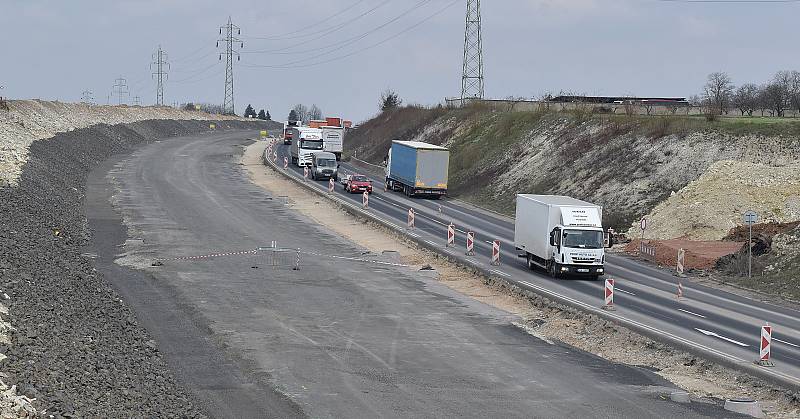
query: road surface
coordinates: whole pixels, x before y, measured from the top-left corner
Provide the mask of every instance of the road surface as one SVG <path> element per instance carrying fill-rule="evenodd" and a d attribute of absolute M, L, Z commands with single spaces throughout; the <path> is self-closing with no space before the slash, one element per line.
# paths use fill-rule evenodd
<path fill-rule="evenodd" d="M 250 181 L 238 159 L 253 134 L 215 133 L 154 143 L 118 161 L 104 178 L 102 170 L 93 174 L 87 198 L 87 212 L 99 258 L 98 267 L 111 279 L 151 333 L 181 382 L 199 398 L 210 415 L 220 417 L 657 417 L 731 417 L 716 406 L 697 403 L 681 406 L 658 397 L 675 389 L 650 371 L 612 363 L 562 344 L 547 344 L 512 325 L 508 314 L 463 297 L 437 282 L 428 274 L 379 262 L 392 262 L 380 255 L 363 255 L 364 250 L 316 225 Z M 274 240 L 282 248 L 301 248 L 304 253 L 299 271 L 292 269 L 293 258 L 271 257 L 272 252 L 254 249 L 270 246 Z M 128 229 L 126 238 L 119 217 L 124 217 Z M 320 212 L 331 209 L 321 200 Z M 149 266 L 160 257 L 162 266 Z"/>
<path fill-rule="evenodd" d="M 762 373 L 785 385 L 800 389 L 800 311 L 755 300 L 687 281 L 683 282 L 684 298 L 679 301 L 676 297 L 678 278 L 663 270 L 640 263 L 627 257 L 609 254 L 606 258 L 606 276 L 616 279 L 615 305 L 617 309 L 611 315 L 640 326 L 651 334 L 687 345 L 714 358 L 746 369 L 755 367 L 753 362 L 759 358 L 760 328 L 767 323 L 773 326 L 772 353 L 773 368 L 759 367 Z M 374 191 L 369 200 L 370 213 L 401 227 L 406 227 L 409 207 L 415 210 L 415 228 L 404 233 L 429 244 L 450 256 L 485 269 L 522 287 L 547 295 L 564 298 L 579 306 L 595 309 L 603 304 L 603 281 L 550 278 L 545 272 L 527 270 L 524 258 L 520 258 L 513 245 L 514 227 L 513 220 L 482 211 L 454 200 L 444 199 L 440 200 L 409 198 L 398 192 L 383 192 L 384 179 L 369 176 L 373 181 Z M 493 239 L 501 241 L 501 266 L 494 268 L 489 265 Z M 337 183 L 335 195 L 359 206 L 363 203 L 361 194 L 348 194 Z M 467 230 L 475 232 L 475 257 L 468 257 L 464 254 Z M 456 247 L 446 249 L 447 227 L 452 221 L 456 226 Z M 283 158 L 288 155 L 288 147 L 279 143 L 276 148 L 279 164 L 283 168 Z M 287 170 L 295 179 L 302 181 L 303 169 L 290 164 Z M 361 172 L 344 162 L 341 167 L 342 174 Z M 327 190 L 327 181 L 309 181 L 318 189 Z"/>

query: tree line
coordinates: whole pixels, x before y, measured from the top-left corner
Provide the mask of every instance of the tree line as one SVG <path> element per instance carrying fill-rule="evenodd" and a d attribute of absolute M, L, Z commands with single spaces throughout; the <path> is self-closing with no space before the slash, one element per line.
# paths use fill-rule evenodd
<path fill-rule="evenodd" d="M 759 111 L 761 116 L 784 117 L 787 110 L 797 110 L 800 114 L 800 71 L 778 71 L 771 80 L 763 84 L 745 83 L 737 87 L 733 83 L 729 75 L 724 72 L 716 72 L 709 74 L 701 95 L 693 97 L 689 100 L 692 104 L 705 107 L 707 116 L 727 114 L 733 110 L 737 110 L 743 116 L 753 116 L 754 112 Z"/>

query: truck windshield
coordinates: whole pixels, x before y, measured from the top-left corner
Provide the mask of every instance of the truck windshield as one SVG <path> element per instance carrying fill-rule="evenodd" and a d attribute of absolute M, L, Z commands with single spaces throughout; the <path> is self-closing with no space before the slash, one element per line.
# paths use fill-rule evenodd
<path fill-rule="evenodd" d="M 317 166 L 320 167 L 335 167 L 336 165 L 336 161 L 332 159 L 321 159 L 317 160 Z"/>
<path fill-rule="evenodd" d="M 603 248 L 603 234 L 601 231 L 581 230 L 565 230 L 563 234 L 563 244 L 565 247 L 572 248 L 599 249 Z"/>
<path fill-rule="evenodd" d="M 301 140 L 300 143 L 300 148 L 306 149 L 317 150 L 322 150 L 323 148 L 323 142 L 320 140 Z"/>

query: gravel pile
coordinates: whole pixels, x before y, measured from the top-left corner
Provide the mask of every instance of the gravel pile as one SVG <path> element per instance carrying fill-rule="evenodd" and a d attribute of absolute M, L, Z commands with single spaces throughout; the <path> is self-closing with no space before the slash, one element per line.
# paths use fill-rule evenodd
<path fill-rule="evenodd" d="M 109 106 L 68 103 L 53 101 L 31 100 L 8 100 L 8 110 L 0 108 L 0 184 L 15 184 L 28 157 L 28 148 L 33 141 L 50 138 L 61 132 L 66 132 L 99 124 L 121 124 L 147 120 L 241 120 L 237 117 L 214 115 L 201 112 L 181 110 L 169 107 L 141 106 Z"/>
<path fill-rule="evenodd" d="M 126 152 L 155 139 L 152 133 L 166 133 L 160 136 L 184 135 L 209 129 L 207 121 L 147 121 L 115 126 L 100 125 L 57 135 L 48 141 L 36 141 L 30 147 L 30 158 L 21 173 L 18 187 L 0 187 L 0 296 L 5 292 L 11 297 L 3 302 L 9 306 L 13 326 L 11 344 L 0 343 L 0 351 L 8 356 L 0 366 L 7 376 L 1 381 L 16 384 L 18 393 L 36 399 L 33 404 L 41 414 L 68 417 L 194 417 L 202 415 L 187 393 L 177 385 L 147 332 L 139 326 L 132 312 L 93 267 L 91 259 L 81 255 L 81 247 L 89 240 L 83 206 L 86 177 L 93 167 L 114 154 Z M 263 125 L 255 122 L 217 121 L 217 128 L 256 128 Z"/>

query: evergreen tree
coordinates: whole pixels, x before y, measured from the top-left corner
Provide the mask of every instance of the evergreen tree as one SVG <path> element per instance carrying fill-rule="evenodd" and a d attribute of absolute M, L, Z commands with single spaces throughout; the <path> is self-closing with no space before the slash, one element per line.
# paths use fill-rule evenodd
<path fill-rule="evenodd" d="M 263 109 L 259 111 L 257 118 L 263 120 L 267 120 L 267 115 L 266 117 L 265 109 L 264 111 Z"/>
<path fill-rule="evenodd" d="M 255 111 L 250 104 L 248 104 L 244 112 L 244 117 L 247 118 L 254 118 L 256 117 L 256 113 Z"/>

